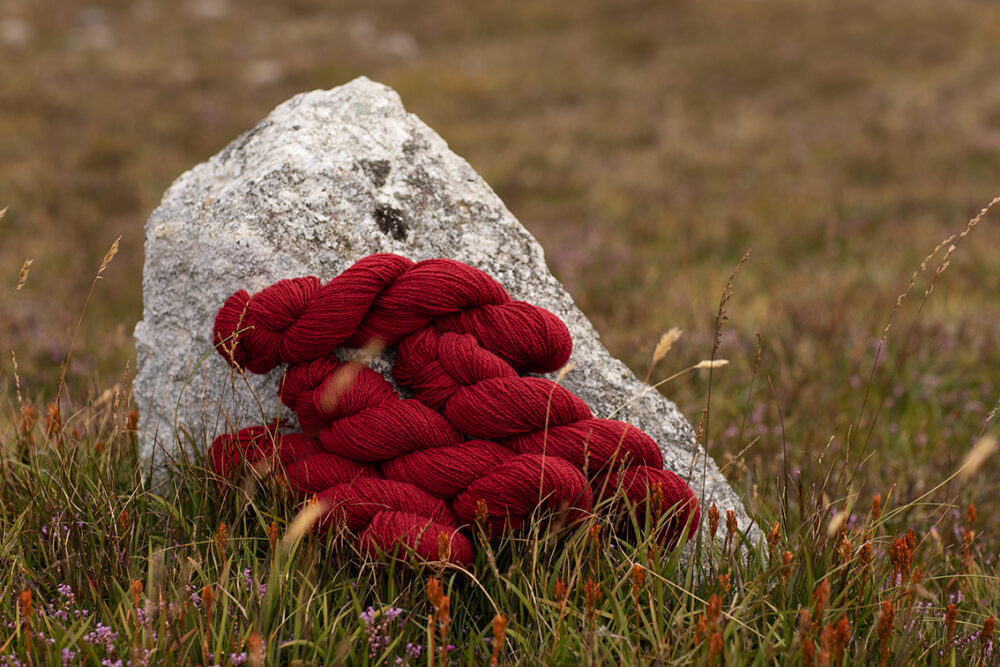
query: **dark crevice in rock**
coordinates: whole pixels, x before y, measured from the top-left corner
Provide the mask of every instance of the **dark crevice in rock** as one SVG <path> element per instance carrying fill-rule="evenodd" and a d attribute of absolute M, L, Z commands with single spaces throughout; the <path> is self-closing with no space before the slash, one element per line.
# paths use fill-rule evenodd
<path fill-rule="evenodd" d="M 377 225 L 381 232 L 389 236 L 398 241 L 405 239 L 408 230 L 408 226 L 403 217 L 402 212 L 390 206 L 382 204 L 377 204 L 374 213 L 374 217 Z"/>
<path fill-rule="evenodd" d="M 361 166 L 365 173 L 374 184 L 376 188 L 380 188 L 384 186 L 391 171 L 391 165 L 389 161 L 384 159 L 376 160 L 370 160 L 364 159 L 360 161 Z"/>

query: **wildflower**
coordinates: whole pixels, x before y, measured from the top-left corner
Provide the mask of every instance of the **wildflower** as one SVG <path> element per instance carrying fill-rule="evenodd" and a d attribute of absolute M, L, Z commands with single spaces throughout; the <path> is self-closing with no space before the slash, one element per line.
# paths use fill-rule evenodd
<path fill-rule="evenodd" d="M 141 581 L 137 580 L 132 580 L 129 589 L 129 593 L 135 607 L 138 608 L 143 590 L 143 585 Z"/>
<path fill-rule="evenodd" d="M 451 550 L 451 541 L 449 537 L 446 533 L 443 532 L 438 534 L 437 541 L 437 551 L 439 560 L 444 561 L 448 560 Z"/>
<path fill-rule="evenodd" d="M 820 665 L 829 665 L 831 656 L 832 656 L 835 643 L 835 626 L 832 624 L 828 624 L 822 628 L 820 635 L 820 646 L 819 661 Z"/>
<path fill-rule="evenodd" d="M 560 607 L 564 606 L 567 597 L 568 589 L 562 578 L 557 578 L 553 590 L 553 596 L 555 601 L 559 603 Z"/>
<path fill-rule="evenodd" d="M 415 659 L 420 657 L 422 650 L 422 645 L 408 642 L 405 647 L 404 651 L 408 657 Z"/>
<path fill-rule="evenodd" d="M 782 586 L 784 587 L 790 574 L 794 556 L 791 551 L 785 550 L 782 555 L 782 562 L 783 566 L 781 575 L 782 579 Z"/>
<path fill-rule="evenodd" d="M 885 601 L 882 605 L 878 620 L 878 633 L 881 649 L 881 659 L 880 664 L 884 666 L 888 660 L 890 649 L 889 641 L 891 637 L 894 625 L 895 613 L 895 609 L 891 601 Z"/>
<path fill-rule="evenodd" d="M 924 576 L 924 572 L 922 568 L 918 566 L 914 568 L 911 578 L 911 585 L 913 589 L 916 589 L 922 582 Z"/>
<path fill-rule="evenodd" d="M 664 491 L 661 483 L 657 482 L 652 482 L 651 489 L 650 500 L 652 508 L 651 522 L 654 526 L 659 525 L 664 503 Z"/>
<path fill-rule="evenodd" d="M 731 547 L 738 525 L 735 511 L 731 509 L 726 511 L 726 526 L 727 530 L 726 545 L 727 550 Z"/>
<path fill-rule="evenodd" d="M 443 594 L 443 591 L 436 577 L 431 577 L 429 578 L 427 586 L 427 598 L 436 609 L 439 605 L 439 601 Z"/>
<path fill-rule="evenodd" d="M 278 527 L 276 521 L 272 520 L 272 522 L 268 525 L 267 532 L 270 545 L 273 550 L 277 542 L 278 538 Z"/>
<path fill-rule="evenodd" d="M 708 657 L 708 664 L 713 665 L 717 664 L 717 660 L 722 653 L 723 645 L 722 636 L 721 632 L 714 632 L 709 640 Z"/>
<path fill-rule="evenodd" d="M 708 636 L 708 624 L 704 613 L 699 619 L 695 629 L 695 641 L 697 645 L 705 641 Z"/>
<path fill-rule="evenodd" d="M 830 587 L 828 579 L 823 579 L 819 584 L 815 590 L 812 597 L 812 603 L 814 608 L 814 612 L 817 619 L 821 619 L 827 603 L 829 599 Z"/>
<path fill-rule="evenodd" d="M 589 577 L 584 585 L 585 603 L 585 610 L 588 621 L 593 622 L 596 610 L 596 605 L 602 596 L 600 589 L 599 584 Z"/>
<path fill-rule="evenodd" d="M 775 522 L 768 534 L 767 538 L 769 553 L 773 553 L 774 549 L 781 543 L 781 530 L 779 522 Z"/>
<path fill-rule="evenodd" d="M 21 422 L 20 427 L 23 434 L 27 436 L 33 430 L 38 418 L 38 412 L 36 408 L 28 402 L 21 407 Z"/>
<path fill-rule="evenodd" d="M 638 604 L 639 593 L 644 585 L 646 577 L 646 571 L 640 563 L 635 563 L 632 568 L 631 572 L 632 588 L 632 593 L 634 602 L 637 608 Z"/>
<path fill-rule="evenodd" d="M 252 630 L 247 640 L 247 657 L 249 662 L 252 667 L 260 667 L 263 663 L 264 656 L 263 651 L 263 644 L 261 636 Z"/>
<path fill-rule="evenodd" d="M 192 605 L 196 608 L 202 608 L 202 601 L 201 596 L 199 592 L 194 585 L 188 584 L 186 588 L 189 594 Z M 186 608 L 186 602 L 185 605 Z"/>
<path fill-rule="evenodd" d="M 227 533 L 227 527 L 224 521 L 219 523 L 219 524 L 215 533 L 215 541 L 216 547 L 220 555 L 220 560 L 224 561 L 226 557 L 225 553 L 225 549 Z"/>
<path fill-rule="evenodd" d="M 595 522 L 590 525 L 588 529 L 588 536 L 595 549 L 599 551 L 601 547 L 601 531 L 602 527 L 601 524 Z"/>
<path fill-rule="evenodd" d="M 846 615 L 843 615 L 834 628 L 833 640 L 834 644 L 833 649 L 833 663 L 839 665 L 842 661 L 842 657 L 843 653 L 851 639 L 851 626 Z"/>
<path fill-rule="evenodd" d="M 110 654 L 113 652 L 114 644 L 118 637 L 118 633 L 102 623 L 98 622 L 94 630 L 86 634 L 82 637 L 83 641 L 96 646 L 103 647 L 105 654 Z"/>
<path fill-rule="evenodd" d="M 31 637 L 31 620 L 33 607 L 31 590 L 26 589 L 19 594 L 18 601 L 20 611 L 24 624 L 27 640 L 30 647 Z"/>
<path fill-rule="evenodd" d="M 369 646 L 369 657 L 375 657 L 389 646 L 391 639 L 389 629 L 392 623 L 402 614 L 403 610 L 393 607 L 383 610 L 380 615 L 370 606 L 358 616 L 364 624 Z"/>
<path fill-rule="evenodd" d="M 720 590 L 723 595 L 727 593 L 731 590 L 730 574 L 726 573 L 718 576 L 717 580 L 718 584 Z"/>
<path fill-rule="evenodd" d="M 702 642 L 708 639 L 710 643 L 717 632 L 721 613 L 721 597 L 717 594 L 713 594 L 709 600 L 708 604 L 704 613 L 696 626 L 696 631 L 695 635 L 698 642 Z"/>
<path fill-rule="evenodd" d="M 851 558 L 853 551 L 853 544 L 845 535 L 841 539 L 837 549 L 838 556 L 841 563 L 847 563 Z"/>
<path fill-rule="evenodd" d="M 811 615 L 808 609 L 802 609 L 799 614 L 798 633 L 800 637 L 804 640 L 809 633 L 812 626 Z"/>
<path fill-rule="evenodd" d="M 815 645 L 812 639 L 807 639 L 803 642 L 802 649 L 802 662 L 805 667 L 814 667 L 815 663 Z"/>
<path fill-rule="evenodd" d="M 717 594 L 713 594 L 710 599 L 706 612 L 706 616 L 709 627 L 713 629 L 717 627 L 718 621 L 721 615 L 721 597 Z"/>
<path fill-rule="evenodd" d="M 873 548 L 870 541 L 866 541 L 859 550 L 858 558 L 861 565 L 864 566 L 868 566 L 871 562 L 873 555 Z"/>
<path fill-rule="evenodd" d="M 449 597 L 445 595 L 441 586 L 436 577 L 431 576 L 428 581 L 427 588 L 427 596 L 433 607 L 433 613 L 429 620 L 429 634 L 433 641 L 434 634 L 433 629 L 436 624 L 440 629 L 442 662 L 447 665 L 447 651 L 446 640 L 450 622 L 450 602 Z M 433 643 L 429 646 L 429 651 L 433 654 L 434 648 Z"/>
<path fill-rule="evenodd" d="M 709 533 L 713 541 L 714 541 L 719 525 L 719 511 L 714 501 L 708 510 Z"/>
<path fill-rule="evenodd" d="M 492 654 L 490 663 L 491 667 L 495 667 L 498 663 L 499 653 L 504 643 L 507 624 L 507 619 L 504 615 L 496 614 L 493 620 L 493 635 Z"/>
<path fill-rule="evenodd" d="M 489 520 L 489 516 L 488 507 L 485 499 L 480 498 L 477 502 L 475 514 L 475 523 L 480 532 L 481 539 L 488 542 L 492 536 L 492 526 Z"/>
<path fill-rule="evenodd" d="M 872 502 L 870 514 L 872 522 L 878 521 L 881 516 L 882 508 L 882 498 L 881 494 L 875 494 L 872 498 Z"/>
<path fill-rule="evenodd" d="M 950 647 L 953 640 L 957 617 L 957 604 L 953 603 L 948 603 L 945 608 L 945 622 L 947 634 L 945 646 L 946 648 Z"/>
<path fill-rule="evenodd" d="M 988 645 L 991 648 L 995 625 L 995 617 L 991 614 L 989 618 L 985 621 L 982 629 L 979 634 L 979 638 L 981 646 L 980 655 L 980 661 L 985 664 Z"/>
<path fill-rule="evenodd" d="M 972 501 L 970 501 L 967 511 L 966 515 L 968 526 L 971 529 L 977 517 L 977 512 L 975 507 Z"/>
<path fill-rule="evenodd" d="M 30 621 L 33 613 L 33 607 L 32 594 L 30 590 L 26 589 L 18 595 L 18 602 L 21 615 L 26 625 L 30 625 Z"/>
<path fill-rule="evenodd" d="M 447 653 L 455 647 L 447 644 L 447 636 L 451 621 L 450 614 L 450 600 L 448 596 L 442 595 L 439 600 L 439 607 L 436 614 L 440 628 L 441 644 L 441 654 L 442 664 L 447 665 Z"/>
<path fill-rule="evenodd" d="M 912 563 L 915 544 L 915 533 L 911 530 L 906 534 L 899 535 L 893 540 L 890 551 L 890 554 L 893 565 L 893 578 L 902 577 L 904 578 L 909 576 Z"/>
<path fill-rule="evenodd" d="M 202 590 L 201 595 L 201 599 L 203 604 L 206 617 L 209 616 L 214 599 L 214 592 L 210 585 L 206 585 Z"/>

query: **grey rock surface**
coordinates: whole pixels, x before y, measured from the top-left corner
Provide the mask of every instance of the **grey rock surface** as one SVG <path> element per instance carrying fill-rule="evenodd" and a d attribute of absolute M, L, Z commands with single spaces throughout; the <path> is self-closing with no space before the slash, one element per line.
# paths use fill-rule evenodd
<path fill-rule="evenodd" d="M 312 274 L 328 281 L 364 255 L 389 251 L 417 260 L 446 256 L 478 267 L 496 278 L 515 297 L 549 309 L 565 321 L 574 339 L 573 368 L 561 382 L 590 405 L 596 416 L 629 419 L 660 443 L 667 467 L 689 479 L 706 508 L 714 501 L 722 512 L 736 510 L 741 528 L 755 532 L 742 504 L 710 458 L 694 442 L 694 432 L 674 404 L 646 385 L 603 347 L 594 328 L 546 266 L 541 247 L 465 160 L 451 152 L 442 138 L 404 108 L 395 91 L 362 77 L 336 89 L 301 94 L 286 102 L 211 159 L 182 175 L 168 190 L 145 226 L 144 316 L 135 329 L 139 369 L 134 385 L 143 453 L 160 461 L 175 456 L 182 447 L 203 450 L 224 430 L 272 420 L 281 414 L 275 392 L 280 370 L 246 379 L 234 374 L 212 347 L 212 326 L 217 309 L 236 289 L 259 290 L 283 278 Z M 374 367 L 384 372 L 389 366 L 384 361 Z"/>

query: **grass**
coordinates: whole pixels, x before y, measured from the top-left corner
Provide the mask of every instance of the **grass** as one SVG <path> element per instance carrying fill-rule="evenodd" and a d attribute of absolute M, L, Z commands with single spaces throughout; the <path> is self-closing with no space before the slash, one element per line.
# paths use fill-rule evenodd
<path fill-rule="evenodd" d="M 403 608 L 386 655 L 400 656 L 407 641 L 427 646 L 426 577 L 342 558 L 343 573 L 330 564 L 343 545 L 300 542 L 276 565 L 266 528 L 273 519 L 284 530 L 293 510 L 263 490 L 249 502 L 232 490 L 220 507 L 196 460 L 179 469 L 170 491 L 141 487 L 130 464 L 128 381 L 135 364 L 130 332 L 140 313 L 142 223 L 169 183 L 297 91 L 337 85 L 361 73 L 385 82 L 478 169 L 545 246 L 550 264 L 594 321 L 609 348 L 642 375 L 657 336 L 674 325 L 686 332 L 659 367 L 665 374 L 707 358 L 717 343 L 716 305 L 732 268 L 752 248 L 734 283 L 716 352 L 729 367 L 674 379 L 663 388 L 695 425 L 712 395 L 703 441 L 762 526 L 781 528 L 774 554 L 793 554 L 785 585 L 766 545 L 751 545 L 748 561 L 720 556 L 704 576 L 676 563 L 648 567 L 640 621 L 631 618 L 631 564 L 644 556 L 633 544 L 603 554 L 597 566 L 559 560 L 589 548 L 582 532 L 533 561 L 530 545 L 497 545 L 502 576 L 437 572 L 451 601 L 451 637 L 465 628 L 459 651 L 485 650 L 497 609 L 509 618 L 502 660 L 620 661 L 632 656 L 708 662 L 713 637 L 695 641 L 713 594 L 721 596 L 716 626 L 727 661 L 796 662 L 811 639 L 820 661 L 824 629 L 846 615 L 851 625 L 845 661 L 879 661 L 882 604 L 893 603 L 889 661 L 935 662 L 948 645 L 947 604 L 957 599 L 955 664 L 977 660 L 975 634 L 996 611 L 998 459 L 988 457 L 974 474 L 954 475 L 976 443 L 996 431 L 1000 258 L 989 218 L 962 244 L 923 300 L 944 247 L 901 307 L 893 307 L 926 254 L 998 192 L 996 40 L 1000 9 L 990 3 L 889 0 L 716 2 L 539 3 L 472 12 L 454 4 L 282 2 L 242 15 L 233 2 L 104 2 L 89 9 L 53 0 L 1 8 L 0 141 L 0 260 L 11 288 L 1 289 L 0 404 L 9 418 L 3 427 L 2 612 L 9 631 L 0 652 L 28 657 L 17 597 L 32 591 L 34 631 L 57 641 L 32 643 L 33 662 L 58 661 L 57 647 L 102 660 L 100 644 L 84 640 L 101 623 L 117 632 L 115 660 L 150 649 L 155 660 L 202 660 L 206 639 L 216 655 L 243 651 L 254 632 L 267 656 L 285 661 L 366 654 L 365 609 Z M 893 540 L 912 528 L 922 582 L 891 581 Z M 63 424 L 45 436 L 46 410 L 75 335 L 63 393 Z M 23 432 L 9 349 L 16 351 L 22 398 L 39 412 L 31 439 Z M 93 271 L 118 235 L 122 242 L 77 327 Z M 216 591 L 211 618 L 194 609 L 187 585 Z M 275 581 L 280 597 L 257 600 L 241 578 L 246 566 L 255 584 Z M 160 600 L 168 605 L 148 629 L 137 623 L 135 609 Z M 62 584 L 86 617 L 61 620 Z M 588 624 L 584 586 L 589 575 L 601 594 Z M 823 615 L 816 614 L 812 596 L 822 579 L 831 584 Z M 564 614 L 554 595 L 552 576 L 570 583 Z M 213 539 L 221 521 L 228 525 L 224 559 Z M 14 290 L 25 258 L 35 260 L 23 288 Z M 144 584 L 138 606 L 128 592 L 133 580 Z M 884 506 L 877 521 L 868 510 L 876 494 Z M 970 502 L 980 510 L 970 528 L 965 514 Z M 871 542 L 869 571 L 858 567 Z M 725 595 L 716 577 L 731 575 Z"/>
<path fill-rule="evenodd" d="M 272 477 L 258 484 L 221 487 L 199 460 L 174 463 L 168 482 L 153 489 L 142 482 L 128 396 L 118 395 L 78 405 L 67 419 L 26 409 L 6 427 L 3 466 L 1 624 L 8 630 L 0 657 L 7 664 L 245 664 L 446 664 L 439 652 L 444 645 L 450 664 L 537 662 L 602 664 L 607 662 L 817 664 L 908 663 L 961 664 L 996 661 L 987 629 L 997 611 L 997 564 L 984 554 L 976 533 L 981 522 L 971 504 L 955 517 L 951 507 L 922 497 L 903 504 L 886 498 L 827 497 L 837 484 L 795 485 L 788 500 L 755 515 L 768 537 L 750 544 L 717 508 L 707 509 L 710 541 L 702 530 L 697 540 L 704 568 L 654 543 L 643 529 L 633 543 L 616 536 L 601 513 L 574 531 L 550 534 L 542 520 L 508 540 L 480 540 L 473 567 L 403 566 L 361 558 L 344 534 L 318 535 L 295 528 L 296 509 Z M 503 618 L 501 642 L 492 645 L 496 617 Z"/>
<path fill-rule="evenodd" d="M 478 532 L 476 560 L 471 567 L 373 559 L 360 555 L 346 530 L 320 534 L 309 531 L 311 507 L 288 501 L 280 475 L 221 485 L 199 453 L 172 461 L 167 479 L 155 486 L 143 479 L 126 376 L 124 385 L 78 403 L 68 395 L 41 411 L 18 391 L 2 430 L 1 546 L 0 624 L 9 631 L 0 651 L 0 664 L 457 664 L 490 663 L 825 664 L 995 664 L 994 631 L 1000 571 L 981 510 L 958 502 L 988 464 L 998 440 L 986 430 L 959 466 L 911 497 L 893 487 L 870 498 L 856 490 L 868 473 L 871 440 L 859 426 L 844 453 L 824 452 L 822 477 L 785 470 L 768 503 L 752 496 L 750 510 L 763 531 L 756 541 L 739 531 L 727 508 L 705 507 L 706 523 L 693 539 L 694 558 L 655 542 L 652 525 L 619 532 L 602 508 L 574 530 L 551 531 L 543 516 L 515 535 L 495 541 Z M 959 233 L 941 243 L 921 266 L 891 312 L 878 348 L 891 336 L 910 309 L 921 314 L 963 243 L 989 213 L 988 206 Z M 717 355 L 745 256 L 729 278 L 718 307 L 711 359 L 696 365 L 714 374 L 727 366 Z M 865 386 L 860 426 L 867 411 L 898 417 L 875 393 L 878 362 Z M 710 387 L 698 432 L 703 439 L 711 430 L 711 407 L 730 398 Z M 672 330 L 655 347 L 647 379 L 681 338 Z M 757 437 L 746 431 L 747 415 L 736 443 L 752 445 Z M 97 270 L 102 276 L 113 259 L 117 241 Z"/>

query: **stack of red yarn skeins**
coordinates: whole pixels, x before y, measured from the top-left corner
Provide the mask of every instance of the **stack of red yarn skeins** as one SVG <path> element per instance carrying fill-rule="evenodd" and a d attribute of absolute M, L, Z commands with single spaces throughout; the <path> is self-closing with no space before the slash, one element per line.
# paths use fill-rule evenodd
<path fill-rule="evenodd" d="M 325 509 L 319 527 L 337 521 L 358 534 L 358 546 L 368 554 L 393 553 L 401 546 L 421 558 L 467 564 L 474 558 L 467 532 L 476 522 L 498 535 L 517 529 L 539 509 L 560 514 L 571 524 L 589 513 L 596 502 L 609 497 L 639 513 L 640 526 L 648 517 L 662 527 L 658 538 L 670 544 L 696 531 L 701 514 L 695 494 L 681 478 L 665 469 L 658 445 L 642 431 L 623 422 L 595 418 L 585 402 L 551 380 L 526 374 L 554 372 L 568 361 L 573 344 L 568 329 L 556 315 L 528 303 L 513 300 L 499 283 L 482 271 L 448 258 L 415 262 L 391 253 L 365 257 L 324 285 L 315 276 L 282 280 L 252 296 L 242 289 L 228 298 L 216 317 L 214 332 L 217 349 L 234 367 L 264 374 L 280 364 L 288 365 L 279 392 L 282 403 L 296 413 L 302 433 L 283 433 L 276 425 L 252 427 L 216 438 L 209 455 L 213 472 L 230 480 L 248 465 L 280 461 L 292 489 L 306 498 L 315 494 Z M 413 391 L 414 399 L 401 398 L 386 378 L 357 362 L 343 362 L 334 354 L 337 347 L 382 350 L 395 345 L 394 381 Z"/>

